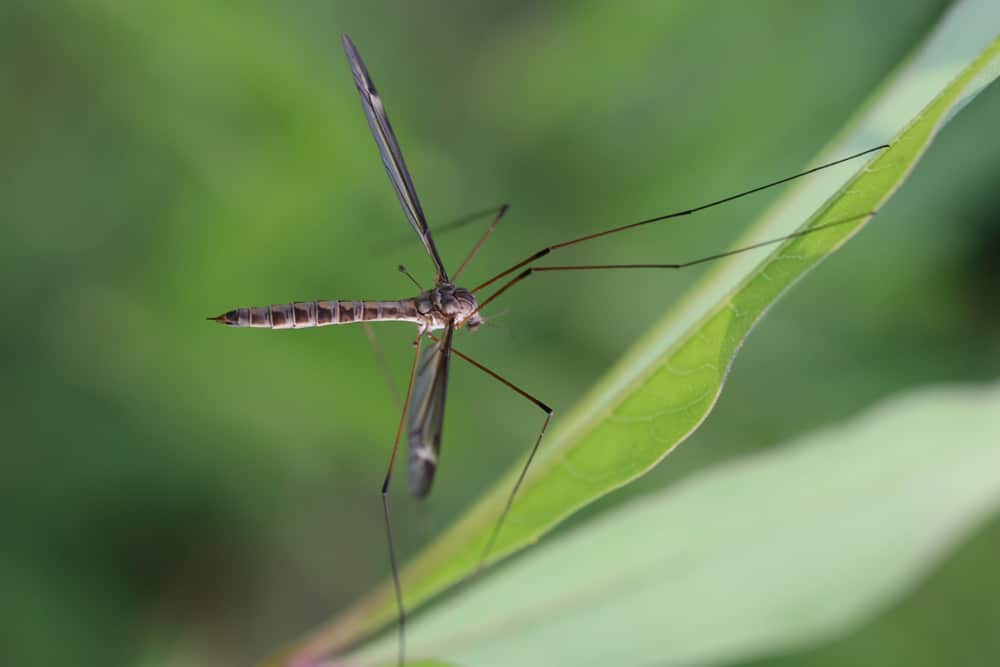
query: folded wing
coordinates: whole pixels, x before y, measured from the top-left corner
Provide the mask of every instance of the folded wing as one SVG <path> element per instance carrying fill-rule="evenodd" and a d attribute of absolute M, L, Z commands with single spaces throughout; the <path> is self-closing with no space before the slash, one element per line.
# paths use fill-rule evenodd
<path fill-rule="evenodd" d="M 433 241 L 413 184 L 381 99 L 355 46 L 346 33 L 343 37 L 343 46 L 351 67 L 355 83 L 360 95 L 363 108 L 389 177 L 407 218 L 424 245 L 435 266 L 437 283 L 448 281 L 448 276 Z"/>
<path fill-rule="evenodd" d="M 411 492 L 418 497 L 424 497 L 430 490 L 439 457 L 450 360 L 453 327 L 449 325 L 440 341 L 424 350 L 419 361 L 408 408 L 408 476 Z"/>

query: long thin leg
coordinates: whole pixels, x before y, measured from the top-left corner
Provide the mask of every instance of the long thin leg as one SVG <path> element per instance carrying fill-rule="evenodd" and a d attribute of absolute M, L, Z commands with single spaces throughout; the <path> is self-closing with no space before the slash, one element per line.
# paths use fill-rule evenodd
<path fill-rule="evenodd" d="M 452 346 L 451 350 L 457 356 L 503 384 L 541 409 L 546 415 L 538 435 L 510 493 L 504 508 L 496 523 L 480 557 L 477 572 L 482 569 L 498 537 L 518 491 L 522 485 L 530 466 L 534 459 L 554 412 L 552 408 L 537 398 L 490 369 L 466 355 Z"/>
<path fill-rule="evenodd" d="M 362 323 L 364 331 L 380 372 L 398 409 L 402 409 L 402 404 L 399 392 L 390 372 L 380 345 L 378 343 L 375 332 L 370 322 L 366 321 Z"/>
<path fill-rule="evenodd" d="M 510 207 L 506 204 L 504 204 L 496 210 L 496 214 L 493 220 L 487 229 L 452 276 L 452 280 L 456 281 L 460 275 L 486 242 Z"/>
<path fill-rule="evenodd" d="M 549 246 L 540 250 L 477 286 L 470 291 L 475 292 L 558 249 L 658 222 L 690 215 L 803 177 L 825 169 L 889 147 L 887 143 L 807 170 L 763 185 L 692 208 L 655 217 L 593 233 Z"/>
<path fill-rule="evenodd" d="M 416 351 L 412 365 L 405 398 L 400 417 L 389 462 L 381 488 L 381 494 L 387 542 L 392 576 L 398 611 L 399 642 L 398 663 L 400 667 L 405 663 L 405 624 L 406 618 L 392 529 L 390 513 L 388 492 L 394 465 L 398 450 L 419 358 L 422 338 L 418 338 L 415 344 Z"/>
<path fill-rule="evenodd" d="M 489 216 L 497 216 L 499 212 L 507 208 L 508 204 L 502 204 L 468 214 L 442 225 L 435 225 L 434 230 L 434 236 L 439 239 L 442 234 L 453 232 L 466 226 L 473 222 Z M 402 236 L 391 244 L 389 247 L 396 248 L 411 244 L 413 240 L 412 234 L 404 237 Z"/>
<path fill-rule="evenodd" d="M 496 216 L 509 206 L 505 203 L 498 206 L 494 206 L 474 212 L 440 226 L 435 227 L 435 234 L 446 233 L 457 230 L 471 223 L 488 216 Z"/>
<path fill-rule="evenodd" d="M 515 285 L 534 273 L 562 271 L 629 269 L 681 269 L 721 259 L 817 232 L 832 227 L 875 215 L 875 211 L 835 221 L 789 234 L 719 253 L 680 263 L 607 264 L 603 265 L 576 265 L 536 267 L 530 266 L 502 285 L 499 289 L 484 300 L 479 302 L 477 308 L 462 321 L 456 324 L 456 328 L 462 326 L 466 321 Z"/>

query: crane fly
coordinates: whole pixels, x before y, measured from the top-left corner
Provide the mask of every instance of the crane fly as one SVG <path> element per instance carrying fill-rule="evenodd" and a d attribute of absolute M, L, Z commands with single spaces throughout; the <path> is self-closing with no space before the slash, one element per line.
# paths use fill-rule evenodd
<path fill-rule="evenodd" d="M 397 300 L 321 300 L 238 308 L 209 319 L 233 327 L 290 329 L 397 320 L 418 325 L 414 357 L 381 493 L 386 539 L 398 613 L 399 665 L 405 661 L 405 629 L 406 617 L 389 508 L 388 491 L 404 427 L 407 435 L 409 487 L 414 496 L 421 498 L 429 494 L 439 460 L 451 358 L 453 354 L 501 383 L 538 407 L 546 415 L 480 558 L 480 566 L 485 562 L 550 423 L 554 410 L 533 395 L 453 347 L 454 332 L 464 328 L 474 332 L 482 323 L 480 311 L 513 287 L 535 273 L 624 269 L 681 269 L 735 255 L 875 214 L 870 212 L 735 249 L 683 262 L 634 264 L 540 265 L 535 263 L 560 249 L 640 227 L 693 214 L 889 147 L 882 145 L 700 206 L 622 225 L 550 245 L 532 254 L 469 290 L 455 283 L 504 217 L 508 206 L 491 209 L 492 221 L 451 278 L 438 252 L 400 148 L 381 99 L 355 45 L 346 34 L 341 38 L 367 121 L 394 190 L 410 225 L 423 245 L 435 270 L 435 286 L 413 297 Z M 492 293 L 479 301 L 480 292 L 499 283 Z"/>

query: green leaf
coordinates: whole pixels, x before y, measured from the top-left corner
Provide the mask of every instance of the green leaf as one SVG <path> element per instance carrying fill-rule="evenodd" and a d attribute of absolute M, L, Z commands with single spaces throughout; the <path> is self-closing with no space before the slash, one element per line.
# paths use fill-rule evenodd
<path fill-rule="evenodd" d="M 664 491 L 632 501 L 538 547 L 502 570 L 416 619 L 409 629 L 411 651 L 480 667 L 511 665 L 572 665 L 576 667 L 653 664 L 714 664 L 773 653 L 829 637 L 893 603 L 1000 505 L 1000 382 L 989 386 L 924 390 L 889 400 L 857 419 L 786 446 L 711 468 Z M 395 637 L 390 636 L 353 658 L 358 665 L 395 650 Z"/>
<path fill-rule="evenodd" d="M 756 242 L 791 232 L 810 211 L 815 211 L 799 229 L 825 228 L 782 244 L 773 253 L 766 249 L 738 256 L 722 265 L 624 358 L 570 415 L 556 419 L 560 427 L 545 441 L 491 554 L 493 562 L 532 543 L 577 509 L 646 472 L 696 429 L 714 405 L 737 350 L 767 309 L 795 282 L 852 237 L 901 185 L 943 125 L 1000 73 L 1000 44 L 982 16 L 982 3 L 964 3 L 946 17 L 924 47 L 899 72 L 820 161 L 868 148 L 897 132 L 891 146 L 849 180 L 850 169 L 830 169 L 791 191 L 770 211 L 741 244 Z M 458 522 L 403 571 L 403 588 L 410 611 L 475 570 L 489 535 L 506 500 L 516 471 L 512 471 Z M 336 652 L 394 620 L 396 612 L 391 586 L 385 585 L 342 617 L 274 659 L 278 664 Z"/>

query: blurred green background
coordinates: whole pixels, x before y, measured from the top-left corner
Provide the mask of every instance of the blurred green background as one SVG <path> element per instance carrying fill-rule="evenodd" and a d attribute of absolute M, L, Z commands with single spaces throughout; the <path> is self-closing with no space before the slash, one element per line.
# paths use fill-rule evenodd
<path fill-rule="evenodd" d="M 937 21 L 948 4 L 940 0 L 722 3 L 340 3 L 306 0 L 281 3 L 67 1 L 5 4 L 0 9 L 0 278 L 6 287 L 3 349 L 3 547 L 0 551 L 0 660 L 4 664 L 243 665 L 319 623 L 387 575 L 378 491 L 394 433 L 396 409 L 359 327 L 280 332 L 226 330 L 203 320 L 228 308 L 318 298 L 400 298 L 414 289 L 394 268 L 403 261 L 426 283 L 433 277 L 398 207 L 368 132 L 340 46 L 339 33 L 350 31 L 383 94 L 432 226 L 502 201 L 512 204 L 509 216 L 466 276 L 471 284 L 548 243 L 710 200 L 799 170 Z M 702 429 L 653 473 L 587 512 L 669 483 L 696 470 L 840 420 L 901 389 L 929 383 L 984 380 L 1000 375 L 1000 195 L 996 188 L 1000 90 L 994 85 L 949 126 L 915 174 L 867 231 L 814 273 L 764 319 L 739 357 L 717 408 Z M 489 326 L 456 342 L 560 411 L 567 408 L 698 276 L 688 275 L 548 275 L 497 303 Z M 984 664 L 1000 655 L 1000 521 L 993 521 L 906 600 L 851 635 L 799 654 L 753 664 Z M 458 364 L 453 372 L 442 462 L 431 499 L 415 504 L 397 477 L 394 516 L 404 560 L 451 522 L 480 490 L 525 452 L 540 420 L 535 409 L 486 377 Z M 683 260 L 726 248 L 775 195 L 766 193 L 686 221 L 568 250 L 566 259 L 606 262 Z M 383 325 L 378 338 L 399 383 L 410 357 L 411 326 Z M 439 239 L 444 261 L 455 267 L 482 227 Z"/>

